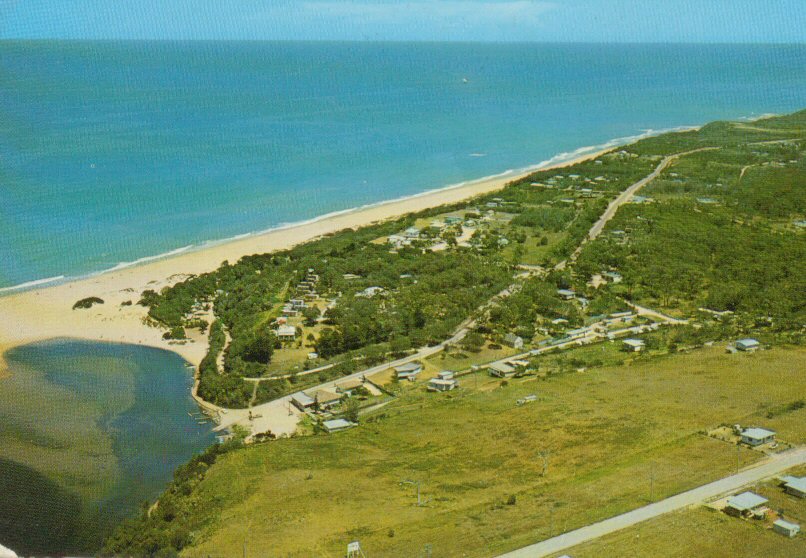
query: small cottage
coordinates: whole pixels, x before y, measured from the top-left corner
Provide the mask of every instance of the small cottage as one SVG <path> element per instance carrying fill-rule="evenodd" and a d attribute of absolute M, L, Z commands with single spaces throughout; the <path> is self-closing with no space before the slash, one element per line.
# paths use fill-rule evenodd
<path fill-rule="evenodd" d="M 767 499 L 752 492 L 745 492 L 728 499 L 727 504 L 724 510 L 726 514 L 738 517 L 748 518 L 746 517 L 761 518 L 765 517 L 767 509 L 766 507 Z"/>
<path fill-rule="evenodd" d="M 521 349 L 524 345 L 524 341 L 521 337 L 516 335 L 513 333 L 509 333 L 504 336 L 503 340 L 505 344 L 516 349 Z"/>
<path fill-rule="evenodd" d="M 742 431 L 741 436 L 741 442 L 750 446 L 755 447 L 774 442 L 776 432 L 762 428 L 749 428 Z"/>
<path fill-rule="evenodd" d="M 394 368 L 395 373 L 398 380 L 402 380 L 415 381 L 417 376 L 422 370 L 422 364 L 415 362 L 411 362 Z"/>
<path fill-rule="evenodd" d="M 790 538 L 794 538 L 800 531 L 800 526 L 797 524 L 789 522 L 783 519 L 777 519 L 773 524 L 773 531 L 777 533 L 781 534 Z"/>

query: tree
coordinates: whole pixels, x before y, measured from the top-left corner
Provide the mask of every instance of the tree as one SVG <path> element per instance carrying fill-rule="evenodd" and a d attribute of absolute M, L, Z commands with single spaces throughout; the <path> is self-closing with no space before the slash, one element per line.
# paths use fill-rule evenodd
<path fill-rule="evenodd" d="M 311 327 L 316 325 L 317 321 L 321 314 L 321 312 L 319 308 L 315 306 L 311 306 L 304 309 L 302 313 L 305 321 L 304 322 L 306 326 Z"/>
<path fill-rule="evenodd" d="M 343 404 L 342 407 L 344 418 L 352 422 L 357 423 L 359 419 L 359 415 L 360 405 L 358 401 L 349 397 Z"/>
<path fill-rule="evenodd" d="M 460 344 L 463 349 L 473 352 L 479 352 L 485 343 L 485 339 L 483 335 L 477 332 L 473 331 L 468 333 L 462 340 Z"/>
<path fill-rule="evenodd" d="M 276 338 L 274 334 L 267 330 L 262 330 L 255 333 L 247 341 L 243 350 L 242 357 L 246 361 L 266 364 L 270 361 L 273 354 Z"/>

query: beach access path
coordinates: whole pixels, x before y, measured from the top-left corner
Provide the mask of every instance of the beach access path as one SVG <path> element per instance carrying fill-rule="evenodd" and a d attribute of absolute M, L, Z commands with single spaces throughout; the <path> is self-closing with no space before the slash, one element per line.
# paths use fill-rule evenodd
<path fill-rule="evenodd" d="M 806 447 L 799 447 L 775 455 L 738 473 L 620 515 L 604 520 L 499 556 L 498 558 L 539 558 L 555 554 L 581 544 L 665 514 L 712 500 L 763 480 L 777 475 L 790 468 L 806 464 Z"/>

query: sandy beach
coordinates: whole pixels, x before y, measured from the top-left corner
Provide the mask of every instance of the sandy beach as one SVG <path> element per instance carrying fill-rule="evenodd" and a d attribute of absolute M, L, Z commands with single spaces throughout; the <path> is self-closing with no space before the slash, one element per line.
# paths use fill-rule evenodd
<path fill-rule="evenodd" d="M 499 189 L 528 173 L 503 175 L 429 192 L 409 198 L 387 202 L 291 227 L 270 231 L 157 260 L 75 281 L 7 295 L 0 298 L 0 356 L 12 347 L 40 340 L 62 337 L 146 345 L 174 351 L 194 365 L 198 365 L 207 350 L 206 336 L 197 334 L 184 344 L 170 343 L 162 339 L 162 330 L 144 325 L 146 309 L 136 304 L 141 292 L 146 289 L 159 290 L 192 275 L 215 270 L 225 259 L 233 263 L 243 256 L 289 248 L 295 245 L 336 231 L 363 226 L 427 208 L 457 202 Z M 106 302 L 88 309 L 72 310 L 75 301 L 91 296 L 99 297 Z M 610 149 L 584 155 L 546 168 L 559 168 L 596 157 Z M 5 364 L 0 360 L 0 377 L 9 373 Z M 133 301 L 131 306 L 120 306 L 124 301 Z"/>

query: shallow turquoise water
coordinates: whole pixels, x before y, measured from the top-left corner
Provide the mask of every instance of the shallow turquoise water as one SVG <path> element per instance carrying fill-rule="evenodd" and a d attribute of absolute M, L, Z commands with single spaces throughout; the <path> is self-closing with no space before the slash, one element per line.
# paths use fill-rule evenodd
<path fill-rule="evenodd" d="M 190 396 L 192 377 L 183 360 L 172 352 L 132 345 L 56 340 L 18 347 L 5 354 L 13 376 L 0 380 L 0 476 L 30 477 L 39 492 L 28 492 L 29 483 L 18 480 L 0 495 L 0 508 L 13 511 L 13 521 L 0 512 L 0 542 L 22 552 L 89 551 L 116 521 L 136 511 L 142 502 L 155 499 L 172 477 L 174 469 L 214 442 L 211 423 L 201 424 L 188 414 L 200 411 Z"/>
<path fill-rule="evenodd" d="M 245 42 L 45 42 L 0 42 L 0 289 L 52 276 L 80 276 L 153 255 L 405 195 L 537 163 L 560 153 L 655 129 L 806 108 L 806 46 L 297 43 Z"/>

